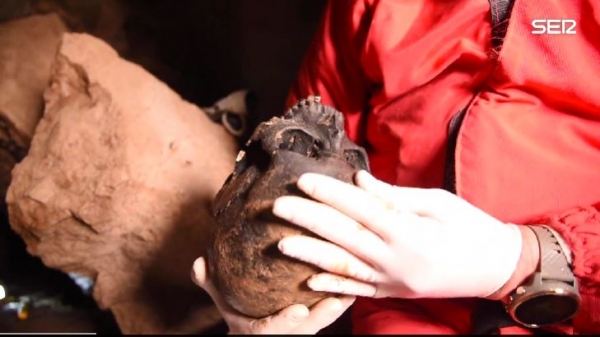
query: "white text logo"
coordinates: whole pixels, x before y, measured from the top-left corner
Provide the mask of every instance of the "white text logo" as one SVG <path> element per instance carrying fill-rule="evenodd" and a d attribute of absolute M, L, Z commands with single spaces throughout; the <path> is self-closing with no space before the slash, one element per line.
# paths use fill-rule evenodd
<path fill-rule="evenodd" d="M 572 19 L 538 19 L 531 22 L 533 29 L 531 34 L 541 34 L 564 35 L 573 35 L 577 33 L 575 29 L 577 25 L 576 21 Z"/>

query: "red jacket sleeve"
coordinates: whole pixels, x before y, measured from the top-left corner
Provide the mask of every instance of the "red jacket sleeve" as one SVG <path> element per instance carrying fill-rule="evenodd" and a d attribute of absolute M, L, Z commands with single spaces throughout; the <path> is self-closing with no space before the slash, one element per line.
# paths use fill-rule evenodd
<path fill-rule="evenodd" d="M 572 251 L 574 273 L 578 281 L 582 299 L 581 308 L 574 320 L 574 327 L 577 333 L 600 333 L 600 202 L 592 206 L 573 208 L 564 212 L 549 215 L 537 219 L 531 224 L 547 224 L 561 235 Z"/>
<path fill-rule="evenodd" d="M 362 69 L 360 56 L 370 23 L 368 9 L 370 0 L 331 0 L 327 4 L 317 33 L 312 42 L 300 68 L 296 81 L 293 85 L 286 101 L 287 108 L 291 106 L 297 101 L 310 95 L 320 95 L 324 104 L 330 105 L 344 112 L 346 131 L 349 138 L 360 144 L 362 140 L 362 114 L 367 105 L 368 83 Z"/>
<path fill-rule="evenodd" d="M 470 316 L 467 312 L 468 308 L 464 307 L 457 308 L 463 303 L 456 301 L 385 299 L 357 298 L 352 311 L 353 325 L 353 333 L 360 335 L 397 334 L 395 335 L 439 334 L 452 335 L 468 333 L 470 325 Z M 441 319 L 430 312 L 428 306 L 438 307 L 442 306 L 447 314 Z"/>
<path fill-rule="evenodd" d="M 586 207 L 578 207 L 537 218 L 527 224 L 547 224 L 560 234 L 572 251 L 574 273 L 578 281 L 582 299 L 581 308 L 574 320 L 573 329 L 566 325 L 560 325 L 555 329 L 564 333 L 595 334 L 600 332 L 600 203 Z M 429 299 L 408 300 L 394 299 L 371 299 L 361 298 L 356 302 L 353 314 L 355 326 L 354 331 L 360 334 L 378 334 L 393 333 L 397 334 L 444 333 L 470 333 L 470 318 L 473 308 L 473 302 L 467 300 Z M 516 327 L 520 335 L 530 333 L 525 329 Z"/>

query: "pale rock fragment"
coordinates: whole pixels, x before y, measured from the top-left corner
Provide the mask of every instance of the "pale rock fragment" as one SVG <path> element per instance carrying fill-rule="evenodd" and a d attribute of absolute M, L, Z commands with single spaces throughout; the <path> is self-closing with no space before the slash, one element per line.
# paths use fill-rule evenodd
<path fill-rule="evenodd" d="M 13 179 L 7 194 L 8 211 L 12 228 L 25 240 L 29 253 L 40 257 L 47 266 L 95 280 L 93 296 L 102 308 L 113 310 L 122 333 L 184 333 L 199 332 L 220 320 L 220 316 L 206 294 L 191 281 L 190 270 L 194 259 L 203 254 L 212 220 L 209 210 L 213 198 L 233 168 L 238 147 L 234 138 L 220 125 L 212 122 L 201 109 L 187 102 L 141 67 L 123 59 L 106 43 L 89 35 L 68 33 L 64 37 L 52 69 L 51 82 L 44 95 L 46 108 L 33 137 L 28 155 L 13 169 Z"/>

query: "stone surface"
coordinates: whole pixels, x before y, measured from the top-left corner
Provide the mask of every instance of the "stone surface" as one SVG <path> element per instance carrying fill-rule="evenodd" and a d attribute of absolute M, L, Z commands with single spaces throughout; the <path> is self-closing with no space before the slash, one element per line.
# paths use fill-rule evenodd
<path fill-rule="evenodd" d="M 354 172 L 362 169 L 369 170 L 365 150 L 352 142 L 345 135 L 343 115 L 332 107 L 321 105 L 318 97 L 311 96 L 297 104 L 282 117 L 275 117 L 259 125 L 237 159 L 234 171 L 216 196 L 213 210 L 218 226 L 208 251 L 209 273 L 216 287 L 231 306 L 246 315 L 257 318 L 271 315 L 287 306 L 299 303 L 310 306 L 329 294 L 311 291 L 305 284 L 306 279 L 319 271 L 315 267 L 286 257 L 279 252 L 276 245 L 283 237 L 291 235 L 314 235 L 275 216 L 271 212 L 273 201 L 281 195 L 304 195 L 296 188 L 296 183 L 301 174 L 308 172 L 321 173 L 352 184 Z"/>
<path fill-rule="evenodd" d="M 214 196 L 232 170 L 237 149 L 236 141 L 221 126 L 209 120 L 202 110 L 186 101 L 142 68 L 121 58 L 108 44 L 87 34 L 65 34 L 52 69 L 51 82 L 44 95 L 46 105 L 44 115 L 38 125 L 27 157 L 13 169 L 13 180 L 6 195 L 11 226 L 24 240 L 30 253 L 41 258 L 46 265 L 64 272 L 85 275 L 95 280 L 93 295 L 100 307 L 112 310 L 123 333 L 198 332 L 217 322 L 221 317 L 204 292 L 191 282 L 190 271 L 193 260 L 201 254 L 207 245 L 207 230 L 213 221 L 209 209 Z"/>
<path fill-rule="evenodd" d="M 67 29 L 56 14 L 34 16 L 0 23 L 0 201 L 0 208 L 3 205 L 6 191 L 10 183 L 10 173 L 13 167 L 24 155 L 29 144 L 37 124 L 43 113 L 43 94 L 50 77 L 50 70 L 62 35 Z"/>

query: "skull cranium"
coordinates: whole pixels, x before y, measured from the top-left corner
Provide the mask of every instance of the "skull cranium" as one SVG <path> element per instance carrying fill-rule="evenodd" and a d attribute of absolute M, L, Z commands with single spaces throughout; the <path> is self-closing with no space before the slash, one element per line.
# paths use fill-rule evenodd
<path fill-rule="evenodd" d="M 276 117 L 259 125 L 238 156 L 234 170 L 217 194 L 213 206 L 213 213 L 218 225 L 207 253 L 210 277 L 227 302 L 237 310 L 251 317 L 265 317 L 289 305 L 299 303 L 310 306 L 328 294 L 310 291 L 305 284 L 307 278 L 319 270 L 315 267 L 286 257 L 277 250 L 278 241 L 288 235 L 314 235 L 273 215 L 271 209 L 275 198 L 284 195 L 295 195 L 306 196 L 295 185 L 300 175 L 307 172 L 321 173 L 352 184 L 354 173 L 359 170 L 368 170 L 368 160 L 365 151 L 348 139 L 344 131 L 344 116 L 332 107 L 320 104 L 320 97 L 311 96 L 298 103 L 281 118 Z"/>

